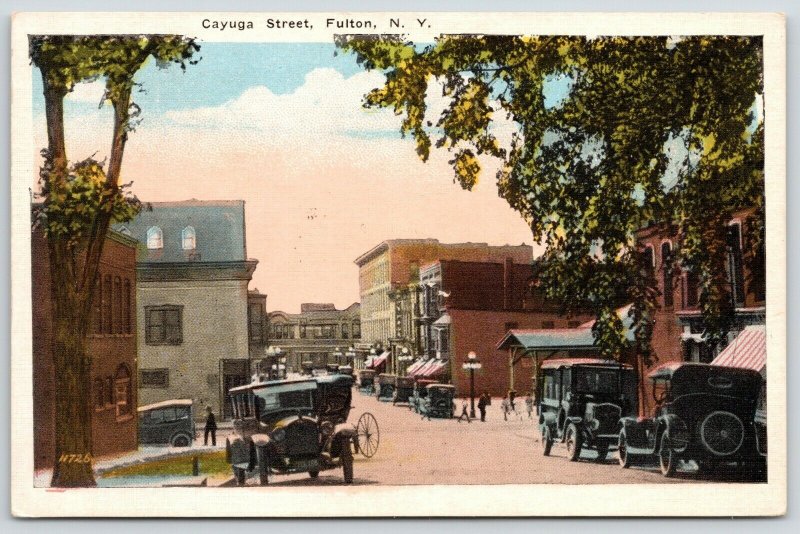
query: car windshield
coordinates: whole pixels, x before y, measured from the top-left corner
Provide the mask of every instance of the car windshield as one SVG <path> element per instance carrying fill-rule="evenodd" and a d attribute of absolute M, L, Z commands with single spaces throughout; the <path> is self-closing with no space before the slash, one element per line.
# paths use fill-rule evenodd
<path fill-rule="evenodd" d="M 618 370 L 614 369 L 584 367 L 577 369 L 576 386 L 577 391 L 584 393 L 593 393 L 614 394 L 618 392 L 620 378 Z"/>
<path fill-rule="evenodd" d="M 288 387 L 286 385 L 275 388 L 265 388 L 256 392 L 256 402 L 261 413 L 272 412 L 282 410 L 294 410 L 296 409 L 305 411 L 313 409 L 313 394 L 316 389 L 316 384 L 312 382 L 313 383 L 299 384 Z"/>

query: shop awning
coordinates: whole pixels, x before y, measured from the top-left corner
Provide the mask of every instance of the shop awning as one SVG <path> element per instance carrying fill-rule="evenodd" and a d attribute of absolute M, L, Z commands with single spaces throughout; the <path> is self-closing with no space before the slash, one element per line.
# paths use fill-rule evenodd
<path fill-rule="evenodd" d="M 382 365 L 383 365 L 390 355 L 389 351 L 384 351 L 382 354 L 376 357 L 372 360 L 371 365 L 368 365 L 367 368 L 372 368 L 376 369 Z"/>
<path fill-rule="evenodd" d="M 712 365 L 751 369 L 759 372 L 764 373 L 766 366 L 766 336 L 765 327 L 761 325 L 746 326 L 739 335 L 712 361 Z"/>
<path fill-rule="evenodd" d="M 446 372 L 447 362 L 435 362 L 426 372 L 424 376 L 426 378 L 434 378 L 442 376 Z"/>
<path fill-rule="evenodd" d="M 410 365 L 406 371 L 407 376 L 413 376 L 414 372 L 427 362 L 427 360 L 425 360 L 419 359 L 411 365 Z"/>
<path fill-rule="evenodd" d="M 419 367 L 414 371 L 413 376 L 418 377 L 424 377 L 429 369 L 434 365 L 436 361 L 435 358 L 427 361 Z"/>

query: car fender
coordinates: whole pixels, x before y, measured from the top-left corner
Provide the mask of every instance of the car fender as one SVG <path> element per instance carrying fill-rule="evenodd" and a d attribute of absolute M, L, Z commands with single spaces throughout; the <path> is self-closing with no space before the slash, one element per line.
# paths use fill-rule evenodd
<path fill-rule="evenodd" d="M 356 438 L 357 432 L 355 428 L 351 424 L 345 423 L 341 423 L 335 426 L 334 432 L 334 436 L 339 437 Z"/>
<path fill-rule="evenodd" d="M 656 436 L 659 438 L 662 432 L 667 431 L 668 437 L 671 446 L 677 453 L 685 450 L 688 445 L 689 439 L 689 432 L 686 423 L 675 414 L 666 414 L 661 420 L 659 425 L 660 431 Z M 660 438 L 657 442 L 656 448 L 659 448 Z"/>
<path fill-rule="evenodd" d="M 256 447 L 265 447 L 271 445 L 272 441 L 269 435 L 261 433 L 256 434 L 252 434 L 251 438 Z"/>

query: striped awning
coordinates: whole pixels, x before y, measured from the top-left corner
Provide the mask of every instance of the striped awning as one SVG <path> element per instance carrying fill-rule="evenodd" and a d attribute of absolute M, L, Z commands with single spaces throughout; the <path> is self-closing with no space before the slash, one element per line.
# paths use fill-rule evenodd
<path fill-rule="evenodd" d="M 424 376 L 426 378 L 437 378 L 445 374 L 445 372 L 447 365 L 445 362 L 436 362 L 435 364 L 427 369 Z"/>
<path fill-rule="evenodd" d="M 435 364 L 436 360 L 432 359 L 427 361 L 422 365 L 414 370 L 411 374 L 416 377 L 424 377 L 429 369 Z"/>
<path fill-rule="evenodd" d="M 409 376 L 413 376 L 416 370 L 418 369 L 428 361 L 426 360 L 419 359 L 410 366 L 408 368 L 405 373 Z"/>
<path fill-rule="evenodd" d="M 763 373 L 766 367 L 766 335 L 764 326 L 758 325 L 756 326 L 748 326 L 713 360 L 712 365 L 751 369 Z"/>

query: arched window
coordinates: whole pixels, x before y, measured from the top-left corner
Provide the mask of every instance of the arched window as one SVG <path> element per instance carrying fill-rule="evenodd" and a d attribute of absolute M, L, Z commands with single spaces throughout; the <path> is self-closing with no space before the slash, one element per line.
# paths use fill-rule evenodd
<path fill-rule="evenodd" d="M 124 282 L 124 290 L 123 297 L 124 295 L 123 308 L 123 321 L 124 333 L 128 334 L 132 333 L 131 312 L 131 284 L 130 280 L 126 278 Z"/>
<path fill-rule="evenodd" d="M 183 250 L 196 250 L 196 236 L 195 229 L 191 226 L 186 226 L 182 231 L 182 246 Z"/>
<path fill-rule="evenodd" d="M 147 249 L 163 249 L 163 234 L 161 229 L 156 226 L 152 226 L 147 231 Z"/>
<path fill-rule="evenodd" d="M 655 266 L 655 256 L 654 251 L 652 245 L 646 245 L 643 251 L 643 256 L 642 260 L 645 268 L 651 275 L 654 270 Z"/>
<path fill-rule="evenodd" d="M 102 334 L 103 323 L 102 322 L 102 285 L 101 281 L 102 277 L 99 273 L 95 281 L 94 292 L 92 299 L 93 301 L 93 330 L 94 334 Z"/>
<path fill-rule="evenodd" d="M 673 305 L 672 253 L 672 247 L 670 242 L 664 242 L 661 247 L 662 270 L 663 274 L 663 289 L 664 307 L 672 307 Z"/>
<path fill-rule="evenodd" d="M 109 334 L 113 333 L 112 328 L 112 296 L 113 292 L 111 275 L 105 275 L 103 285 L 103 299 L 102 306 L 103 334 Z"/>
<path fill-rule="evenodd" d="M 126 364 L 121 364 L 117 369 L 114 380 L 114 402 L 116 410 L 116 417 L 120 418 L 128 416 L 132 413 L 131 383 L 131 373 Z"/>

